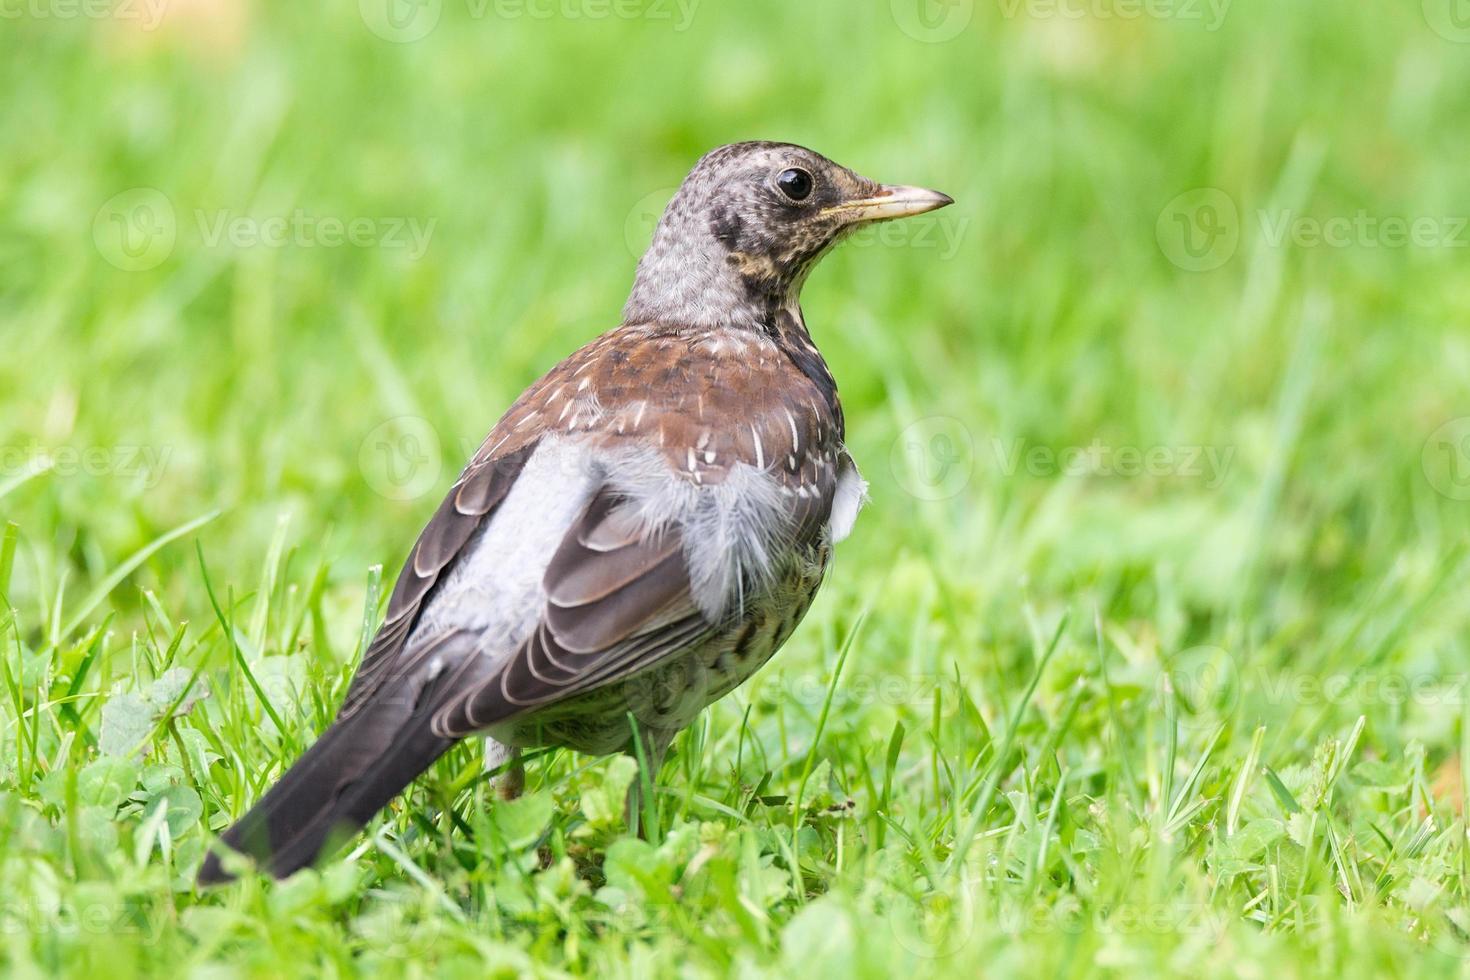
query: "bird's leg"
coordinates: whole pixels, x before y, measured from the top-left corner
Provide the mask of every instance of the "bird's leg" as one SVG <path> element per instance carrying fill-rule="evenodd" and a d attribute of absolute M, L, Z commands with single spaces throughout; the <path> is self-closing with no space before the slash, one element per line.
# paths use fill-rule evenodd
<path fill-rule="evenodd" d="M 519 797 L 524 790 L 525 772 L 520 757 L 520 750 L 491 740 L 487 740 L 484 763 L 484 770 L 490 771 L 509 763 L 509 769 L 491 778 L 491 786 L 497 797 L 503 801 L 510 801 Z"/>
<path fill-rule="evenodd" d="M 628 790 L 625 802 L 625 823 L 629 829 L 645 839 L 650 839 L 648 821 L 643 820 L 645 799 L 653 807 L 652 794 L 661 765 L 676 732 L 636 727 L 634 737 L 624 751 L 640 762 L 640 768 Z M 644 790 L 645 782 L 650 794 L 645 798 Z"/>

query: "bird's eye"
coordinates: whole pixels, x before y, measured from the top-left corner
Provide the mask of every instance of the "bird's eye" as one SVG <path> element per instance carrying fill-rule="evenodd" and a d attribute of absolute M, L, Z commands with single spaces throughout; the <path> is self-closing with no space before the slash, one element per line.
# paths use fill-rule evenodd
<path fill-rule="evenodd" d="M 785 196 L 794 201 L 803 201 L 812 193 L 814 183 L 812 175 L 806 171 L 798 168 L 793 168 L 783 171 L 777 178 L 777 185 Z"/>

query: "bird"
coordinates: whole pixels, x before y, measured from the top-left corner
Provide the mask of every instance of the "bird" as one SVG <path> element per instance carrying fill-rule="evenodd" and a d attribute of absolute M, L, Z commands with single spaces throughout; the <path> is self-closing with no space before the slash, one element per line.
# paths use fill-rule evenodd
<path fill-rule="evenodd" d="M 434 761 L 463 738 L 484 736 L 487 767 L 504 768 L 502 797 L 519 792 L 521 750 L 551 746 L 597 755 L 631 752 L 655 775 L 676 733 L 766 663 L 801 621 L 825 576 L 834 546 L 850 533 L 868 489 L 846 447 L 844 414 L 834 378 L 808 331 L 799 300 L 810 271 L 840 240 L 867 224 L 931 212 L 954 203 L 948 195 L 916 186 L 880 184 L 797 144 L 753 140 L 721 146 L 701 157 L 666 206 L 638 268 L 619 325 L 573 353 L 524 391 L 491 430 L 420 534 L 396 581 L 381 627 L 365 651 L 334 721 L 250 810 L 223 832 L 198 869 L 201 887 L 233 879 L 223 855 L 237 851 L 278 879 L 317 862 L 329 845 L 361 829 Z"/>

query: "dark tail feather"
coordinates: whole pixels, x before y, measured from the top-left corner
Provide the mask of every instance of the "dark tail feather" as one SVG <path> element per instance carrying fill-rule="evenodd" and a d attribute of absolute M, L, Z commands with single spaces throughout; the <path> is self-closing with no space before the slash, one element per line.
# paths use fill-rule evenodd
<path fill-rule="evenodd" d="M 222 844 L 250 856 L 275 877 L 282 878 L 316 861 L 330 837 L 359 831 L 384 806 L 456 741 L 433 733 L 432 716 L 457 692 L 465 671 L 480 659 L 472 655 L 426 684 L 421 677 L 391 677 L 350 717 L 336 721 L 246 815 L 223 833 Z M 201 886 L 229 882 L 234 876 L 223 869 L 217 853 L 208 854 L 196 878 Z"/>

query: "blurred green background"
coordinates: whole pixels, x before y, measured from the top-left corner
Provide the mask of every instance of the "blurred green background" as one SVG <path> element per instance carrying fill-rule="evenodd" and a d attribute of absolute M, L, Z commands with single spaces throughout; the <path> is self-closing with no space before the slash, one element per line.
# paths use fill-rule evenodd
<path fill-rule="evenodd" d="M 1356 5 L 1250 0 L 899 0 L 801 6 L 766 0 L 335 0 L 324 5 L 238 0 L 0 0 L 0 519 L 15 524 L 0 555 L 5 641 L 1 878 L 11 971 L 180 972 L 594 970 L 634 974 L 779 970 L 1085 973 L 1092 969 L 1301 973 L 1464 968 L 1470 913 L 1460 757 L 1470 614 L 1464 547 L 1470 527 L 1470 8 L 1461 0 Z M 957 206 L 861 236 L 827 259 L 805 290 L 805 315 L 837 378 L 872 499 L 808 622 L 765 675 L 720 707 L 668 766 L 670 838 L 645 846 L 600 823 L 595 798 L 620 771 L 561 755 L 535 770 L 526 832 L 465 833 L 488 808 L 467 747 L 329 872 L 200 898 L 188 891 L 192 861 L 329 717 L 385 581 L 481 436 L 526 383 L 616 320 L 657 211 L 701 153 L 752 137 L 800 142 L 874 178 L 942 188 Z M 210 691 L 188 714 L 164 692 L 129 749 L 108 736 L 178 668 Z M 93 904 L 108 924 L 138 914 L 147 929 L 63 927 Z M 1159 928 L 1120 928 L 1114 911 L 1163 909 Z M 845 643 L 850 653 L 827 711 L 823 700 Z M 986 835 L 956 859 L 967 826 Z M 808 807 L 813 775 L 832 797 Z"/>

